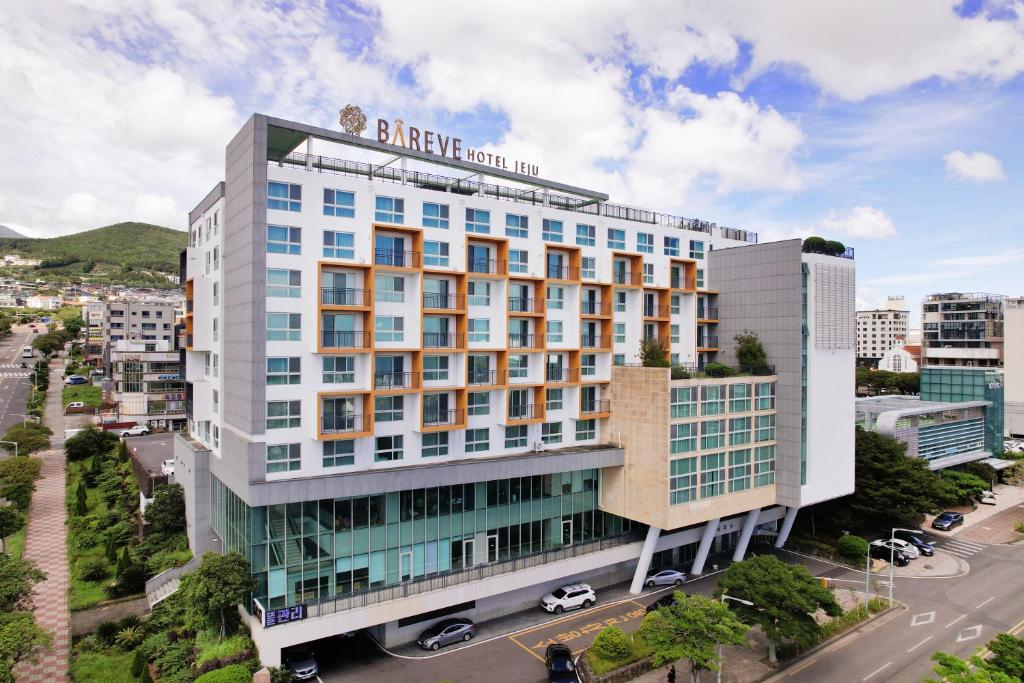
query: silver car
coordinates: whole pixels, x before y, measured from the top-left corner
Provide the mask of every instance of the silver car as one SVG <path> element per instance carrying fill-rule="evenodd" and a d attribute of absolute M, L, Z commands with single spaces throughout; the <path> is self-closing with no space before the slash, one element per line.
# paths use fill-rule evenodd
<path fill-rule="evenodd" d="M 686 581 L 687 577 L 684 572 L 674 569 L 664 569 L 655 573 L 649 574 L 645 580 L 645 585 L 649 587 L 668 585 L 673 585 L 680 586 Z"/>
<path fill-rule="evenodd" d="M 417 642 L 423 649 L 436 650 L 442 646 L 461 641 L 468 641 L 475 636 L 476 629 L 472 621 L 462 618 L 443 619 L 435 624 L 422 633 Z"/>

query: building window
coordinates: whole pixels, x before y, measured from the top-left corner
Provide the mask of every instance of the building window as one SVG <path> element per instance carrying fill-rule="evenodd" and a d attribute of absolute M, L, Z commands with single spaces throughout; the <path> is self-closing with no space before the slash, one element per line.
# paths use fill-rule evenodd
<path fill-rule="evenodd" d="M 697 450 L 697 423 L 670 424 L 670 453 L 673 454 L 693 452 Z"/>
<path fill-rule="evenodd" d="M 301 384 L 300 364 L 301 360 L 299 357 L 268 357 L 266 360 L 266 381 L 267 385 L 280 385 Z"/>
<path fill-rule="evenodd" d="M 490 234 L 490 211 L 470 208 L 466 208 L 466 218 L 465 231 L 475 233 Z"/>
<path fill-rule="evenodd" d="M 733 451 L 729 453 L 729 492 L 732 493 L 750 489 L 751 463 L 751 453 L 749 449 L 743 449 L 741 450 Z"/>
<path fill-rule="evenodd" d="M 701 416 L 707 416 L 725 414 L 725 387 L 721 385 L 701 386 Z"/>
<path fill-rule="evenodd" d="M 594 225 L 581 224 L 577 224 L 576 229 L 576 244 L 583 246 L 595 246 L 596 242 L 596 229 Z"/>
<path fill-rule="evenodd" d="M 689 257 L 692 259 L 699 260 L 704 258 L 704 241 L 690 240 L 689 245 Z"/>
<path fill-rule="evenodd" d="M 701 449 L 706 451 L 725 447 L 725 420 L 706 420 L 701 422 Z"/>
<path fill-rule="evenodd" d="M 731 418 L 729 421 L 729 445 L 732 446 L 748 444 L 751 440 L 751 420 L 748 416 L 743 418 Z"/>
<path fill-rule="evenodd" d="M 403 435 L 394 435 L 392 436 L 380 436 L 375 438 L 375 462 L 388 461 L 395 461 L 403 459 Z"/>
<path fill-rule="evenodd" d="M 548 310 L 560 310 L 564 309 L 564 287 L 548 286 L 546 289 L 546 306 Z"/>
<path fill-rule="evenodd" d="M 614 323 L 614 343 L 625 343 L 626 339 L 626 327 L 625 323 Z"/>
<path fill-rule="evenodd" d="M 266 293 L 267 297 L 297 298 L 301 298 L 301 271 L 281 269 L 267 269 L 267 283 Z"/>
<path fill-rule="evenodd" d="M 562 432 L 562 422 L 547 422 L 542 424 L 542 442 L 545 444 L 557 444 L 562 442 L 563 435 Z"/>
<path fill-rule="evenodd" d="M 428 355 L 423 357 L 423 377 L 424 381 L 447 381 L 449 378 L 449 357 L 445 355 Z"/>
<path fill-rule="evenodd" d="M 664 238 L 664 255 L 678 257 L 679 255 L 679 247 L 680 243 L 679 238 L 666 236 Z"/>
<path fill-rule="evenodd" d="M 643 280 L 644 284 L 653 284 L 654 280 L 654 268 L 653 264 L 649 263 L 643 263 L 642 266 L 643 276 Z"/>
<path fill-rule="evenodd" d="M 701 499 L 723 495 L 725 491 L 725 453 L 715 453 L 701 456 Z"/>
<path fill-rule="evenodd" d="M 544 241 L 561 243 L 563 240 L 563 225 L 562 221 L 547 219 L 542 219 L 542 238 Z"/>
<path fill-rule="evenodd" d="M 275 225 L 268 225 L 267 232 L 267 242 L 266 249 L 267 253 L 289 254 L 296 255 L 301 253 L 301 228 Z"/>
<path fill-rule="evenodd" d="M 480 306 L 490 306 L 491 302 L 490 296 L 491 292 L 491 284 L 488 282 L 474 281 L 468 281 L 468 301 L 469 305 Z"/>
<path fill-rule="evenodd" d="M 354 383 L 355 379 L 355 356 L 326 356 L 322 358 L 323 380 L 324 383 Z"/>
<path fill-rule="evenodd" d="M 582 259 L 582 279 L 596 279 L 596 257 L 588 257 L 584 256 Z"/>
<path fill-rule="evenodd" d="M 301 314 L 295 313 L 266 313 L 266 337 L 267 341 L 299 341 L 301 338 Z"/>
<path fill-rule="evenodd" d="M 754 477 L 754 484 L 758 487 L 775 484 L 775 445 L 768 446 L 758 447 L 755 450 Z"/>
<path fill-rule="evenodd" d="M 770 382 L 756 383 L 756 396 L 755 409 L 759 411 L 775 409 L 775 384 Z"/>
<path fill-rule="evenodd" d="M 581 376 L 592 376 L 596 375 L 596 354 L 581 354 Z"/>
<path fill-rule="evenodd" d="M 613 365 L 620 366 L 625 366 L 625 354 L 617 353 L 613 355 Z"/>
<path fill-rule="evenodd" d="M 528 270 L 528 251 L 524 250 L 509 249 L 509 269 L 511 273 L 526 273 Z"/>
<path fill-rule="evenodd" d="M 626 312 L 627 308 L 627 294 L 623 291 L 616 291 L 614 299 L 614 308 L 615 312 Z"/>
<path fill-rule="evenodd" d="M 435 457 L 449 455 L 449 436 L 448 432 L 435 432 L 423 434 L 422 439 L 422 446 L 421 453 L 422 457 Z"/>
<path fill-rule="evenodd" d="M 729 386 L 729 409 L 730 413 L 749 412 L 751 409 L 751 384 L 733 384 Z"/>
<path fill-rule="evenodd" d="M 436 228 L 449 229 L 449 206 L 445 204 L 423 202 L 423 226 Z"/>
<path fill-rule="evenodd" d="M 295 212 L 301 211 L 301 185 L 272 181 L 268 181 L 267 205 L 267 209 Z"/>
<path fill-rule="evenodd" d="M 768 415 L 759 415 L 755 417 L 755 441 L 759 442 L 775 440 L 775 417 L 773 413 Z"/>
<path fill-rule="evenodd" d="M 475 415 L 490 415 L 489 402 L 489 392 L 470 392 L 468 395 L 468 414 L 472 416 Z"/>
<path fill-rule="evenodd" d="M 649 233 L 639 232 L 638 231 L 636 240 L 637 244 L 637 251 L 641 253 L 654 253 L 654 235 Z"/>
<path fill-rule="evenodd" d="M 375 340 L 379 342 L 400 342 L 404 340 L 404 318 L 397 316 L 375 316 Z"/>
<path fill-rule="evenodd" d="M 219 448 L 219 436 L 220 430 L 218 425 L 214 424 L 212 427 L 212 443 L 215 448 Z M 215 405 L 215 410 L 216 408 L 216 402 Z"/>
<path fill-rule="evenodd" d="M 563 410 L 563 389 L 546 389 L 546 411 Z"/>
<path fill-rule="evenodd" d="M 485 343 L 490 341 L 490 334 L 489 319 L 468 319 L 468 342 L 483 342 Z"/>
<path fill-rule="evenodd" d="M 517 426 L 510 426 L 505 428 L 505 449 L 524 448 L 527 446 L 528 432 L 526 424 Z"/>
<path fill-rule="evenodd" d="M 430 266 L 449 267 L 449 245 L 447 242 L 433 241 L 425 241 L 423 246 L 424 252 L 424 257 L 423 261 L 425 266 Z"/>
<path fill-rule="evenodd" d="M 377 196 L 375 202 L 375 221 L 380 222 L 398 224 L 404 224 L 404 199 L 385 196 Z"/>
<path fill-rule="evenodd" d="M 404 285 L 405 281 L 404 277 L 400 276 L 385 275 L 377 274 L 374 278 L 374 297 L 376 301 L 383 302 L 387 302 L 400 303 L 404 302 Z"/>
<path fill-rule="evenodd" d="M 609 249 L 616 249 L 625 250 L 625 231 L 621 229 L 608 228 L 607 233 L 607 245 Z"/>
<path fill-rule="evenodd" d="M 676 344 L 680 342 L 680 326 L 677 324 L 670 324 L 670 343 Z"/>
<path fill-rule="evenodd" d="M 670 464 L 670 504 L 674 505 L 690 502 L 696 499 L 697 483 L 697 457 L 674 459 Z"/>
<path fill-rule="evenodd" d="M 354 458 L 355 442 L 352 440 L 338 440 L 336 441 L 325 441 L 322 448 L 323 468 L 354 465 Z"/>
<path fill-rule="evenodd" d="M 596 419 L 588 419 L 586 420 L 576 420 L 576 441 L 586 441 L 596 439 Z"/>
<path fill-rule="evenodd" d="M 212 288 L 213 305 L 218 307 L 219 303 L 219 282 L 214 281 Z"/>
<path fill-rule="evenodd" d="M 696 288 L 703 289 L 705 285 L 704 276 L 704 270 L 699 268 L 696 271 Z"/>
<path fill-rule="evenodd" d="M 387 395 L 374 397 L 374 422 L 393 422 L 402 421 L 404 417 L 404 398 L 400 395 Z"/>
<path fill-rule="evenodd" d="M 328 216 L 354 218 L 354 192 L 324 188 L 324 194 L 323 215 Z"/>
<path fill-rule="evenodd" d="M 268 474 L 288 471 L 294 471 L 300 469 L 301 463 L 300 453 L 301 451 L 301 445 L 297 443 L 287 444 L 267 445 L 266 456 L 266 471 Z"/>
<path fill-rule="evenodd" d="M 489 428 L 480 428 L 478 429 L 467 429 L 465 433 L 465 453 L 478 452 L 483 452 L 489 450 Z"/>
<path fill-rule="evenodd" d="M 509 369 L 508 371 L 510 379 L 519 379 L 528 377 L 528 356 L 523 354 L 509 356 Z"/>
<path fill-rule="evenodd" d="M 506 214 L 506 225 L 505 234 L 509 237 L 520 237 L 524 238 L 528 237 L 528 217 L 524 215 Z"/>
<path fill-rule="evenodd" d="M 301 426 L 301 401 L 268 401 L 266 405 L 266 430 L 275 429 L 292 428 Z"/>
<path fill-rule="evenodd" d="M 354 259 L 354 233 L 335 231 L 324 231 L 323 236 L 323 256 L 327 258 L 348 259 Z"/>
<path fill-rule="evenodd" d="M 547 341 L 550 343 L 562 343 L 564 339 L 563 330 L 563 321 L 553 321 L 549 320 L 547 323 Z"/>

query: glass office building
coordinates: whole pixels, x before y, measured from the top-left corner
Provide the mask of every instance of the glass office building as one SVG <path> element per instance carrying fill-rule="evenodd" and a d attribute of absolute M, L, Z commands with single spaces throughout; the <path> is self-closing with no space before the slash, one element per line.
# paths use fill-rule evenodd
<path fill-rule="evenodd" d="M 988 401 L 992 404 L 985 410 L 985 449 L 994 454 L 999 454 L 1003 451 L 1004 405 L 1003 374 L 999 371 L 987 368 L 953 367 L 923 367 L 920 372 L 920 397 L 922 401 L 958 402 L 975 401 Z"/>

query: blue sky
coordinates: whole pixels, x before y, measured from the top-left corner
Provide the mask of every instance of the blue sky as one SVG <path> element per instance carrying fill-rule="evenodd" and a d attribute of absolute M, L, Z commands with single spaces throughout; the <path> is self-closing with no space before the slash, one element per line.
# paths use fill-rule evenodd
<path fill-rule="evenodd" d="M 12 1 L 0 35 L 0 127 L 17 131 L 0 150 L 0 223 L 39 237 L 135 219 L 183 228 L 186 213 L 222 175 L 224 144 L 254 110 L 332 127 L 343 105 L 357 103 L 372 117 L 400 117 L 426 127 L 458 133 L 468 143 L 539 163 L 545 177 L 603 190 L 616 201 L 755 230 L 766 240 L 815 233 L 840 240 L 857 248 L 859 305 L 878 305 L 890 294 L 904 294 L 914 310 L 922 295 L 935 291 L 971 290 L 1024 295 L 1017 269 L 1024 258 L 1021 179 L 1024 174 L 1024 4 L 1018 0 L 905 0 L 901 2 L 656 0 L 640 5 L 603 1 L 491 3 L 438 0 L 434 2 L 206 2 L 198 0 L 110 0 L 92 8 L 73 2 Z"/>

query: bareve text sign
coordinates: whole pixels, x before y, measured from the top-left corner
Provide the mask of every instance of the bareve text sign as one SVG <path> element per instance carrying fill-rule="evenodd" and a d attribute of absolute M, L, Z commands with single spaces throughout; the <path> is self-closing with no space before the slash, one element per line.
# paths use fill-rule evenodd
<path fill-rule="evenodd" d="M 406 128 L 402 119 L 395 119 L 393 123 L 383 119 L 377 119 L 377 138 L 378 142 L 396 145 L 424 153 L 436 155 L 458 161 L 465 160 L 524 175 L 539 176 L 539 165 L 511 159 L 505 156 L 463 147 L 462 139 L 411 126 Z"/>

